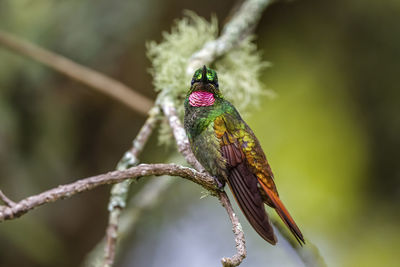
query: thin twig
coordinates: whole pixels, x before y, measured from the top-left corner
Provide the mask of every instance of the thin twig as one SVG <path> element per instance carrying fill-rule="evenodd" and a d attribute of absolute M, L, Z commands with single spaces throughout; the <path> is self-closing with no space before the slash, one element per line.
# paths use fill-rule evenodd
<path fill-rule="evenodd" d="M 16 203 L 11 200 L 0 190 L 0 198 L 3 202 L 5 204 L 9 207 L 13 207 L 15 204 Z"/>
<path fill-rule="evenodd" d="M 131 180 L 127 180 L 118 184 L 117 184 L 112 187 L 110 200 L 108 205 L 109 217 L 108 225 L 106 231 L 106 245 L 104 248 L 104 259 L 103 266 L 112 266 L 114 261 L 118 232 L 119 218 L 123 209 L 125 208 Z M 139 161 L 138 157 L 144 148 L 158 120 L 160 111 L 159 106 L 154 106 L 149 113 L 149 116 L 132 143 L 131 149 L 125 153 L 123 157 L 118 164 L 117 170 L 124 170 L 137 165 Z"/>
<path fill-rule="evenodd" d="M 205 171 L 203 167 L 197 160 L 193 154 L 190 147 L 188 138 L 181 122 L 178 116 L 176 109 L 172 100 L 169 96 L 165 95 L 162 99 L 161 103 L 161 107 L 164 113 L 167 118 L 175 139 L 178 150 L 184 157 L 189 164 L 193 166 L 196 170 L 201 171 Z"/>
<path fill-rule="evenodd" d="M 145 115 L 153 105 L 153 101 L 130 88 L 122 83 L 107 76 L 75 62 L 67 58 L 33 44 L 25 40 L 16 37 L 3 31 L 0 31 L 0 44 L 9 49 L 15 52 L 37 61 L 73 79 L 86 85 L 91 88 L 111 97 L 138 112 Z"/>
<path fill-rule="evenodd" d="M 148 210 L 161 203 L 165 196 L 164 192 L 166 192 L 178 179 L 168 176 L 158 179 L 154 179 L 146 183 L 144 187 L 139 190 L 131 199 L 126 207 L 121 214 L 118 221 L 118 230 L 117 247 L 123 246 L 125 241 L 135 229 L 136 225 L 140 220 L 142 214 Z M 107 242 L 105 236 L 87 256 L 82 266 L 89 267 L 96 267 L 104 265 L 104 253 Z M 115 249 L 115 254 L 118 252 Z"/>
<path fill-rule="evenodd" d="M 219 194 L 219 199 L 222 205 L 226 210 L 231 221 L 232 225 L 232 230 L 235 236 L 235 239 L 237 254 L 236 254 L 230 258 L 225 257 L 221 259 L 222 265 L 225 267 L 238 266 L 243 261 L 246 256 L 246 251 L 244 234 L 240 223 L 232 207 L 228 197 L 224 191 Z"/>
<path fill-rule="evenodd" d="M 28 212 L 36 207 L 62 199 L 68 198 L 76 194 L 90 190 L 102 185 L 119 183 L 127 179 L 138 179 L 138 178 L 152 175 L 159 176 L 163 175 L 178 176 L 187 179 L 200 185 L 210 192 L 214 193 L 218 190 L 217 185 L 213 178 L 207 174 L 199 172 L 193 169 L 174 164 L 143 164 L 121 171 L 114 171 L 103 174 L 82 179 L 75 182 L 57 187 L 36 195 L 28 197 L 16 203 L 10 207 L 8 206 L 0 206 L 0 222 L 17 218 Z"/>

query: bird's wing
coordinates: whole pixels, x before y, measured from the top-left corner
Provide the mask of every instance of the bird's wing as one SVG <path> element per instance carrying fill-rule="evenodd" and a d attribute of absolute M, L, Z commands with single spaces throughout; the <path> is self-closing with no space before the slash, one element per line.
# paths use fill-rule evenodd
<path fill-rule="evenodd" d="M 276 242 L 263 205 L 263 201 L 275 209 L 278 214 L 290 230 L 296 239 L 300 244 L 304 243 L 304 239 L 300 230 L 280 199 L 273 179 L 273 174 L 260 144 L 252 131 L 244 121 L 231 114 L 226 113 L 216 119 L 214 123 L 214 127 L 217 136 L 221 141 L 222 153 L 230 166 L 231 170 L 228 180 L 233 192 L 246 216 L 252 218 L 252 220 L 248 218 L 255 229 L 268 241 L 272 243 Z M 259 232 L 258 227 L 268 234 L 268 238 Z M 243 199 L 239 200 L 238 194 Z M 247 201 L 253 198 L 253 202 Z M 247 213 L 243 210 L 247 209 Z"/>
<path fill-rule="evenodd" d="M 227 181 L 230 188 L 242 211 L 250 223 L 260 236 L 270 243 L 275 245 L 277 241 L 265 210 L 264 203 L 261 195 L 259 192 L 257 178 L 248 166 L 246 162 L 245 154 L 241 148 L 242 145 L 240 141 L 239 133 L 235 131 L 234 132 L 228 131 L 225 121 L 225 115 L 220 115 L 214 122 L 214 129 L 220 141 L 222 155 L 226 160 L 228 170 Z"/>

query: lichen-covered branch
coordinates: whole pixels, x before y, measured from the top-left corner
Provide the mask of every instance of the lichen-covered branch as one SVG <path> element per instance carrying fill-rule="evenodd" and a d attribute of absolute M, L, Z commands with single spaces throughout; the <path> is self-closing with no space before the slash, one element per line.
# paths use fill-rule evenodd
<path fill-rule="evenodd" d="M 10 50 L 39 62 L 73 79 L 86 85 L 90 88 L 100 92 L 111 97 L 138 112 L 142 114 L 147 114 L 147 113 L 153 105 L 153 101 L 150 99 L 140 94 L 122 83 L 96 71 L 87 67 L 81 65 L 69 59 L 40 47 L 3 31 L 0 31 L 0 44 Z"/>
<path fill-rule="evenodd" d="M 137 179 L 141 177 L 149 176 L 153 175 L 158 176 L 164 175 L 177 176 L 187 179 L 200 185 L 210 192 L 217 192 L 217 185 L 213 178 L 207 174 L 199 172 L 191 168 L 181 166 L 174 164 L 143 164 L 121 171 L 114 171 L 99 175 L 79 180 L 70 184 L 62 185 L 39 194 L 28 197 L 16 203 L 9 203 L 11 206 L 0 206 L 0 222 L 7 220 L 11 220 L 19 217 L 33 209 L 42 205 L 57 201 L 58 200 L 68 198 L 76 194 L 90 190 L 102 185 L 119 183 L 127 179 Z"/>
<path fill-rule="evenodd" d="M 184 157 L 189 164 L 193 166 L 196 170 L 200 171 L 204 171 L 203 167 L 197 160 L 193 154 L 190 147 L 188 138 L 181 122 L 178 116 L 173 100 L 169 96 L 165 96 L 161 98 L 161 107 L 164 113 L 167 118 L 175 139 L 178 150 Z"/>
<path fill-rule="evenodd" d="M 121 183 L 117 184 L 112 187 L 110 200 L 108 205 L 109 217 L 108 225 L 106 231 L 106 245 L 104 248 L 104 259 L 103 266 L 112 266 L 114 261 L 118 232 L 119 218 L 123 209 L 125 208 L 131 180 L 126 180 Z M 157 123 L 159 116 L 160 110 L 158 106 L 154 106 L 149 112 L 149 116 L 134 140 L 133 140 L 131 149 L 127 151 L 117 165 L 117 170 L 125 170 L 131 167 L 136 166 L 139 162 L 138 156 L 143 150 Z"/>
<path fill-rule="evenodd" d="M 203 48 L 194 54 L 191 58 L 187 68 L 187 74 L 190 75 L 203 64 L 210 64 L 217 58 L 222 56 L 227 53 L 233 48 L 241 42 L 245 37 L 249 35 L 258 23 L 265 8 L 274 1 L 271 0 L 249 0 L 244 2 L 240 8 L 229 22 L 225 26 L 220 37 L 213 41 L 206 43 Z"/>

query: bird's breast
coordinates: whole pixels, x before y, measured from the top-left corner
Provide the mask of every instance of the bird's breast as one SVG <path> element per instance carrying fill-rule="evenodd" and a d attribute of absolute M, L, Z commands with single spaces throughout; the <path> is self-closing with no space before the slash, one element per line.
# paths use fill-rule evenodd
<path fill-rule="evenodd" d="M 207 128 L 190 141 L 192 151 L 197 159 L 208 172 L 214 176 L 222 177 L 226 177 L 226 160 L 222 156 L 220 142 L 215 133 L 213 123 L 211 123 Z"/>

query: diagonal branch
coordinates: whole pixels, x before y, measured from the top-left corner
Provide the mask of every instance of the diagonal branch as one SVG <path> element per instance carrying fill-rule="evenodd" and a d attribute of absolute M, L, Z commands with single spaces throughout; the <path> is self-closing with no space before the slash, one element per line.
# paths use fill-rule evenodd
<path fill-rule="evenodd" d="M 142 214 L 149 211 L 157 205 L 160 205 L 165 198 L 165 192 L 178 180 L 168 176 L 169 177 L 162 177 L 159 179 L 153 179 L 148 182 L 130 199 L 128 204 L 121 214 L 118 221 L 118 230 L 117 247 L 125 246 L 125 243 L 130 235 L 134 230 L 141 218 Z M 104 260 L 104 250 L 108 242 L 105 236 L 92 250 L 86 257 L 82 265 L 85 267 L 96 267 L 104 265 L 103 258 Z"/>
<path fill-rule="evenodd" d="M 210 192 L 217 192 L 217 185 L 212 177 L 204 173 L 199 172 L 193 169 L 174 164 L 142 164 L 122 171 L 114 171 L 103 174 L 82 179 L 75 182 L 57 187 L 36 195 L 28 197 L 16 203 L 10 203 L 12 206 L 0 206 L 0 222 L 17 218 L 37 207 L 46 204 L 62 199 L 68 198 L 76 194 L 90 190 L 102 185 L 113 184 L 121 182 L 128 179 L 138 179 L 141 177 L 149 176 L 153 175 L 158 176 L 164 175 L 177 176 L 187 179 L 200 185 Z"/>
<path fill-rule="evenodd" d="M 241 40 L 245 39 L 254 29 L 257 25 L 265 8 L 275 1 L 272 0 L 246 0 L 228 23 L 223 28 L 221 36 L 217 39 L 209 42 L 204 45 L 202 49 L 192 55 L 186 71 L 187 71 L 186 75 L 191 75 L 198 68 L 203 65 L 207 65 L 229 52 L 232 49 L 239 45 Z"/>
<path fill-rule="evenodd" d="M 118 235 L 118 225 L 120 216 L 122 211 L 125 207 L 130 184 L 132 180 L 125 180 L 124 182 L 117 184 L 112 187 L 110 200 L 108 205 L 109 217 L 108 225 L 106 231 L 106 244 L 104 248 L 104 266 L 112 266 L 115 256 L 116 246 Z M 149 112 L 149 116 L 132 143 L 131 149 L 125 153 L 123 157 L 118 164 L 117 170 L 125 170 L 131 167 L 136 166 L 139 162 L 138 156 L 142 152 L 158 121 L 160 110 L 158 106 L 154 106 Z"/>
<path fill-rule="evenodd" d="M 0 190 L 0 198 L 6 206 L 11 207 L 15 205 L 15 204 L 16 203 L 11 200 Z"/>
<path fill-rule="evenodd" d="M 162 97 L 161 108 L 168 120 L 168 122 L 173 132 L 177 147 L 179 152 L 183 155 L 187 162 L 191 165 L 197 170 L 201 171 L 205 171 L 202 165 L 200 164 L 192 153 L 186 133 L 180 120 L 175 106 L 173 100 L 168 96 L 166 95 Z"/>
<path fill-rule="evenodd" d="M 231 221 L 232 225 L 232 230 L 235 236 L 235 240 L 237 252 L 235 255 L 230 258 L 225 257 L 221 259 L 221 262 L 224 267 L 236 266 L 240 265 L 246 256 L 246 251 L 244 234 L 242 230 L 242 227 L 232 207 L 228 197 L 224 191 L 219 194 L 219 200 L 221 204 L 226 210 Z"/>
<path fill-rule="evenodd" d="M 50 51 L 49 51 L 3 31 L 0 31 L 0 44 L 9 49 L 15 52 L 37 61 L 73 79 L 86 85 L 91 88 L 111 97 L 138 112 L 145 115 L 153 105 L 153 101 L 130 88 L 122 83 L 107 76 L 75 62 L 67 58 Z"/>

